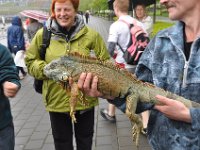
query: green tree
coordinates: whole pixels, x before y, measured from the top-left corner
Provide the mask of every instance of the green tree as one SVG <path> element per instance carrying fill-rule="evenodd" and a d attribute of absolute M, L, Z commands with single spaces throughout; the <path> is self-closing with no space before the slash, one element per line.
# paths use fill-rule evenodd
<path fill-rule="evenodd" d="M 80 1 L 80 5 L 79 9 L 84 11 L 87 10 L 91 10 L 96 11 L 109 9 L 108 8 L 107 0 L 82 0 Z"/>
<path fill-rule="evenodd" d="M 104 10 L 108 9 L 108 7 L 107 0 L 93 0 L 92 5 L 91 3 L 91 7 L 94 13 L 95 12 L 99 12 L 100 10 Z"/>
<path fill-rule="evenodd" d="M 85 11 L 89 9 L 90 9 L 89 4 L 91 4 L 91 0 L 80 0 L 80 3 L 79 10 Z M 92 0 L 92 1 L 93 1 L 94 0 Z"/>

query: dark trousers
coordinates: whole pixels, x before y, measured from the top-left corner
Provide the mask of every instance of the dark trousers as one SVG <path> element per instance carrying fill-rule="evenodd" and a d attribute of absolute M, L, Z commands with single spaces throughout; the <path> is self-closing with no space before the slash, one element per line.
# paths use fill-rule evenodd
<path fill-rule="evenodd" d="M 90 18 L 86 17 L 86 23 L 88 24 L 89 19 Z"/>
<path fill-rule="evenodd" d="M 75 138 L 76 140 L 77 150 L 92 150 L 92 144 L 94 129 L 94 108 L 93 108 L 89 110 L 83 113 L 84 112 L 78 112 L 75 114 L 77 121 L 77 123 L 72 124 L 71 118 L 68 114 L 62 113 L 50 112 L 49 111 L 51 124 L 55 147 L 56 150 L 73 150 L 73 129 L 74 127 Z"/>
<path fill-rule="evenodd" d="M 0 130 L 0 150 L 14 150 L 15 141 L 14 128 L 13 122 L 11 122 L 8 126 L 3 129 Z"/>

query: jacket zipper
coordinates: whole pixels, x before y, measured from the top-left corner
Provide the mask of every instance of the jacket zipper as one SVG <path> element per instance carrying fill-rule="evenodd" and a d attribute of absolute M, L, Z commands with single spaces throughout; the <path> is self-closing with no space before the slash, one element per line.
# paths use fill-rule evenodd
<path fill-rule="evenodd" d="M 186 61 L 186 58 L 184 54 L 185 63 L 184 68 L 183 80 L 182 87 L 185 88 L 186 87 L 187 75 L 189 66 L 189 62 L 193 48 L 194 42 L 191 46 L 190 51 L 190 55 L 188 61 Z"/>
<path fill-rule="evenodd" d="M 186 57 L 182 50 L 177 47 L 177 50 L 178 48 L 183 55 L 185 63 L 184 66 L 183 75 L 182 84 L 182 88 L 185 88 L 186 86 L 187 76 L 189 64 L 190 55 L 188 60 L 187 62 Z M 173 40 L 169 37 L 175 47 L 177 46 L 173 43 Z M 192 47 L 191 45 L 191 49 L 192 51 Z M 190 50 L 190 54 L 191 56 L 191 52 Z"/>
<path fill-rule="evenodd" d="M 186 86 L 187 76 L 189 63 L 188 61 L 185 61 L 184 69 L 183 76 L 183 80 L 182 87 L 185 88 Z"/>
<path fill-rule="evenodd" d="M 70 51 L 70 42 L 67 42 L 66 45 L 66 50 L 68 54 Z"/>

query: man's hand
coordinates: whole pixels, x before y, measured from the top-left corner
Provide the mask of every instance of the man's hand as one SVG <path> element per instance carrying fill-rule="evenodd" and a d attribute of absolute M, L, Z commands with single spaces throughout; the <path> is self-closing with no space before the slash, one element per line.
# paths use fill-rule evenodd
<path fill-rule="evenodd" d="M 78 81 L 78 85 L 79 89 L 83 91 L 86 95 L 93 97 L 101 97 L 102 95 L 97 89 L 98 80 L 97 76 L 92 77 L 94 76 L 90 73 L 82 73 L 80 76 L 79 80 Z"/>
<path fill-rule="evenodd" d="M 154 109 L 156 109 L 161 112 L 167 117 L 174 120 L 187 122 L 190 123 L 191 123 L 191 118 L 189 108 L 188 108 L 182 103 L 178 101 L 174 100 L 158 95 L 156 97 L 161 103 L 161 105 L 156 105 L 155 104 Z"/>
<path fill-rule="evenodd" d="M 4 94 L 6 97 L 14 97 L 17 93 L 19 89 L 18 85 L 15 84 L 11 82 L 7 81 L 6 80 L 3 84 L 3 88 Z"/>

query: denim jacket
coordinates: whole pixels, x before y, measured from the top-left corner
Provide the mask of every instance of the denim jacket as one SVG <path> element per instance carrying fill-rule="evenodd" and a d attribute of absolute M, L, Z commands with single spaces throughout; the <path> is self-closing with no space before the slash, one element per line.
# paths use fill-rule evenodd
<path fill-rule="evenodd" d="M 192 43 L 190 56 L 187 62 L 184 53 L 184 47 L 183 28 L 184 26 L 182 22 L 178 22 L 170 28 L 161 31 L 154 37 L 145 50 L 136 69 L 136 76 L 141 80 L 145 81 L 150 82 L 157 86 L 182 96 L 193 101 L 200 103 L 200 36 Z M 192 120 L 191 124 L 183 122 L 173 120 L 169 119 L 159 112 L 155 110 L 151 110 L 151 112 L 148 124 L 148 138 L 153 150 L 200 150 L 200 108 L 191 108 L 190 111 Z"/>

